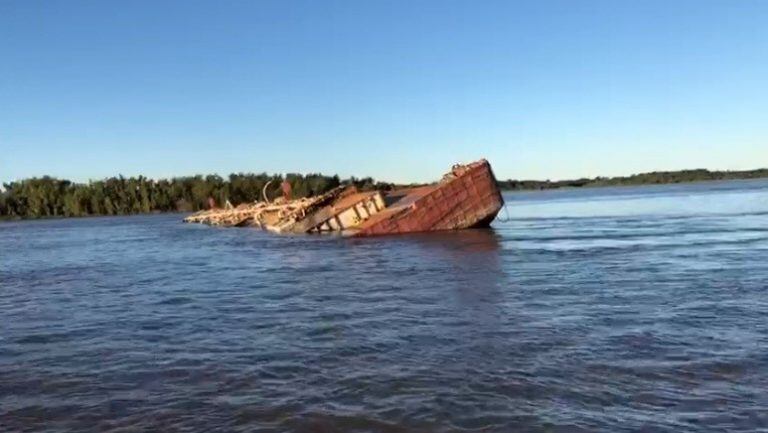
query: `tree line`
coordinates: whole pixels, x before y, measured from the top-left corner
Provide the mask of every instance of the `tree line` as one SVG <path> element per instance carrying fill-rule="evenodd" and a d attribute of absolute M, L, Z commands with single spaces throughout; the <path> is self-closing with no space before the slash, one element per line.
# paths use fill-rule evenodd
<path fill-rule="evenodd" d="M 219 206 L 228 201 L 235 205 L 262 199 L 262 190 L 267 186 L 266 195 L 271 199 L 282 195 L 281 184 L 285 179 L 291 184 L 293 197 L 304 197 L 324 193 L 342 184 L 354 185 L 362 190 L 394 188 L 392 184 L 377 182 L 369 177 L 358 179 L 353 177 L 342 181 L 338 176 L 328 176 L 320 174 L 289 174 L 284 177 L 277 175 L 240 173 L 230 175 L 226 178 L 217 175 L 180 177 L 169 179 L 152 180 L 143 176 L 126 178 L 121 176 L 85 183 L 79 183 L 47 176 L 6 183 L 0 193 L 0 217 L 18 218 L 71 217 L 98 215 L 124 215 L 157 212 L 195 211 L 207 208 L 209 198 L 213 198 Z"/>
<path fill-rule="evenodd" d="M 636 174 L 629 176 L 584 178 L 569 180 L 554 181 L 526 180 L 515 180 L 511 179 L 499 182 L 500 188 L 508 190 L 537 190 L 565 188 L 612 186 L 621 186 L 680 183 L 704 181 L 766 178 L 768 178 L 768 168 L 743 171 L 711 171 L 703 169 L 672 171 L 660 171 Z"/>
<path fill-rule="evenodd" d="M 124 215 L 157 212 L 186 212 L 206 209 L 210 198 L 220 205 L 228 201 L 234 205 L 261 200 L 264 187 L 270 200 L 282 195 L 281 184 L 284 179 L 291 184 L 293 197 L 306 197 L 324 193 L 342 184 L 354 185 L 361 190 L 379 189 L 384 190 L 417 185 L 399 185 L 376 181 L 370 177 L 341 180 L 337 175 L 331 176 L 320 174 L 289 174 L 284 177 L 278 175 L 239 173 L 224 178 L 217 175 L 202 175 L 155 180 L 141 176 L 128 178 L 121 176 L 85 183 L 78 183 L 47 176 L 6 183 L 0 191 L 0 218 L 24 218 L 71 217 L 97 215 Z M 512 179 L 499 181 L 500 188 L 507 190 L 536 190 L 575 187 L 587 187 L 656 184 L 735 179 L 768 178 L 768 169 L 741 171 L 713 171 L 700 169 L 644 173 L 621 177 L 601 177 L 559 181 L 517 180 Z"/>

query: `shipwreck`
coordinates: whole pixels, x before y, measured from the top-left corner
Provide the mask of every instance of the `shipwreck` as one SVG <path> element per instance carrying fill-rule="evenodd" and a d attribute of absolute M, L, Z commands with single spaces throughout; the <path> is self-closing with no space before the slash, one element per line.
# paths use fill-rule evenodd
<path fill-rule="evenodd" d="M 229 206 L 225 209 L 212 209 L 198 212 L 185 218 L 184 222 L 237 227 L 254 227 L 277 233 L 321 233 L 336 232 L 346 236 L 368 236 L 488 227 L 505 204 L 490 164 L 485 159 L 468 164 L 454 166 L 439 182 L 429 185 L 390 191 L 359 191 L 353 186 L 340 186 L 322 195 L 291 200 L 283 197 L 270 201 L 265 194 L 264 201 L 242 204 L 236 207 Z"/>

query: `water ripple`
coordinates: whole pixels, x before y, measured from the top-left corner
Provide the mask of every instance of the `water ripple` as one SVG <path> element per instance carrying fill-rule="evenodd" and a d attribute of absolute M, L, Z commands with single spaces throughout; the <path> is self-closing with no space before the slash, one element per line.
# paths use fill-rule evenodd
<path fill-rule="evenodd" d="M 227 230 L 179 224 L 179 215 L 0 223 L 0 310 L 4 317 L 0 337 L 0 431 L 93 432 L 172 431 L 442 432 L 755 431 L 768 429 L 768 302 L 765 297 L 768 278 L 768 184 L 746 183 L 643 188 L 510 195 L 510 221 L 494 223 L 494 230 L 356 240 L 328 237 L 272 236 L 250 229 Z"/>

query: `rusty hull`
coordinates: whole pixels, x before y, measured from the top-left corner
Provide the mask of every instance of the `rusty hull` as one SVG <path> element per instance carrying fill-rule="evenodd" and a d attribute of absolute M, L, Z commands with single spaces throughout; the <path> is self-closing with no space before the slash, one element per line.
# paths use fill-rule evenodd
<path fill-rule="evenodd" d="M 504 201 L 489 163 L 485 159 L 470 164 L 455 167 L 437 184 L 406 191 L 402 198 L 375 215 L 360 224 L 352 235 L 357 237 L 379 235 L 488 227 L 504 205 Z"/>

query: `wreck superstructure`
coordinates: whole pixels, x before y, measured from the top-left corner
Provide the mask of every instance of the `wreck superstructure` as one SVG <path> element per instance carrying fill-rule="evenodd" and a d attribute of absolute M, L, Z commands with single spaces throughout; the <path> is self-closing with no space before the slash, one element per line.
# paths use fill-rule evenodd
<path fill-rule="evenodd" d="M 183 221 L 230 226 L 252 226 L 279 233 L 309 233 L 338 232 L 347 236 L 368 236 L 484 227 L 488 227 L 503 206 L 504 202 L 495 177 L 489 163 L 485 159 L 465 165 L 456 165 L 436 184 L 393 191 L 359 191 L 353 186 L 340 186 L 320 196 L 286 201 L 264 202 L 245 204 L 227 209 L 215 209 L 199 212 L 188 217 Z"/>

